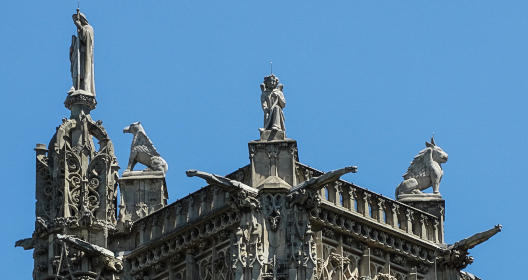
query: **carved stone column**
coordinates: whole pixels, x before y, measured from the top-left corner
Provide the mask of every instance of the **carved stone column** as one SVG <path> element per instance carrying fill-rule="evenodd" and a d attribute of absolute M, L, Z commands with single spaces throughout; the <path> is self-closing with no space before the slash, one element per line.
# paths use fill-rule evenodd
<path fill-rule="evenodd" d="M 186 275 L 185 280 L 198 280 L 198 273 L 195 262 L 194 255 L 191 249 L 188 249 L 185 256 L 186 270 Z"/>
<path fill-rule="evenodd" d="M 359 266 L 359 272 L 360 280 L 365 280 L 370 279 L 371 275 L 370 266 L 370 247 L 369 249 L 368 247 L 363 250 L 363 254 L 360 261 Z"/>

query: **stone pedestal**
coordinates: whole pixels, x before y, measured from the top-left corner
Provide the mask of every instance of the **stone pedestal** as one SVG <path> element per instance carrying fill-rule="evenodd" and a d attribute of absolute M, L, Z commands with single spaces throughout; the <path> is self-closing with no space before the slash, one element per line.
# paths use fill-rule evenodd
<path fill-rule="evenodd" d="M 424 193 L 420 194 L 402 194 L 398 195 L 398 201 L 419 209 L 438 217 L 444 217 L 445 201 L 440 194 L 429 194 Z"/>
<path fill-rule="evenodd" d="M 119 210 L 120 216 L 120 221 L 124 222 L 129 221 L 133 222 L 144 217 L 157 210 L 167 205 L 167 199 L 168 197 L 164 171 L 130 171 L 128 172 L 124 172 L 122 176 L 119 180 L 120 191 L 121 195 L 120 208 L 124 208 Z"/>
<path fill-rule="evenodd" d="M 426 212 L 440 218 L 439 231 L 439 242 L 444 242 L 444 232 L 445 210 L 445 201 L 440 194 L 434 194 L 422 193 L 420 194 L 402 194 L 398 195 L 397 200 L 408 205 Z"/>
<path fill-rule="evenodd" d="M 286 140 L 262 141 L 252 141 L 248 143 L 251 165 L 251 186 L 257 188 L 263 185 L 265 180 L 270 177 L 277 177 L 291 186 L 297 185 L 295 173 L 295 164 L 298 160 L 297 145 L 296 141 L 291 139 L 284 139 Z M 277 183 L 275 182 L 267 182 L 270 183 Z"/>

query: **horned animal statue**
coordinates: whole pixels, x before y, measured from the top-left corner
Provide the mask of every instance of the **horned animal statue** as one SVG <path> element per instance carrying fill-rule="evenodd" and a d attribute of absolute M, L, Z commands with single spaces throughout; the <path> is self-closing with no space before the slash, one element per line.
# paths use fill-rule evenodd
<path fill-rule="evenodd" d="M 425 143 L 426 147 L 415 156 L 407 171 L 403 176 L 404 180 L 396 189 L 396 199 L 401 194 L 417 194 L 422 193 L 421 191 L 431 186 L 433 187 L 433 193 L 439 195 L 439 185 L 443 175 L 441 164 L 447 162 L 448 158 L 448 154 L 435 144 L 434 137 L 431 139 L 431 143 L 427 142 Z"/>
<path fill-rule="evenodd" d="M 152 142 L 148 137 L 145 132 L 145 131 L 140 122 L 135 122 L 124 128 L 123 132 L 133 134 L 133 140 L 131 146 L 131 151 L 129 159 L 128 165 L 125 171 L 132 171 L 136 163 L 140 163 L 147 166 L 147 170 L 158 171 L 162 171 L 166 173 L 168 169 L 168 165 L 166 161 L 162 158 L 156 150 Z"/>

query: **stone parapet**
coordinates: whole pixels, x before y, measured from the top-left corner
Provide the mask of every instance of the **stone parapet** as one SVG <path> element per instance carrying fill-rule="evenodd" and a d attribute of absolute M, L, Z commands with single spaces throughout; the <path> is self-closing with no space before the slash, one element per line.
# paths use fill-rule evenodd
<path fill-rule="evenodd" d="M 320 199 L 325 203 L 337 206 L 341 209 L 345 209 L 349 212 L 360 215 L 382 226 L 388 226 L 402 233 L 405 233 L 420 239 L 435 243 L 443 243 L 443 219 L 424 210 L 383 196 L 343 180 L 339 180 L 327 185 L 319 192 Z M 319 176 L 324 173 L 317 170 L 297 162 L 297 175 L 299 181 L 307 180 L 315 176 Z"/>

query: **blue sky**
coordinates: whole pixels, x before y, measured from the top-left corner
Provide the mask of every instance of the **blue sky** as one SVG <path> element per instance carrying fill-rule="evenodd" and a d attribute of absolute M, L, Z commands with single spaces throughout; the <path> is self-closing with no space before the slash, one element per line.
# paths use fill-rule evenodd
<path fill-rule="evenodd" d="M 359 166 L 359 173 L 344 178 L 391 198 L 409 163 L 434 132 L 438 143 L 449 155 L 440 191 L 446 200 L 446 240 L 451 243 L 501 223 L 504 231 L 471 251 L 476 261 L 466 269 L 486 279 L 513 279 L 526 263 L 524 255 L 527 250 L 525 212 L 527 153 L 527 121 L 528 1 L 326 1 L 137 1 L 84 1 L 80 5 L 95 30 L 95 78 L 99 105 L 92 115 L 94 119 L 101 119 L 114 142 L 121 168 L 126 168 L 131 135 L 121 133 L 124 126 L 139 120 L 169 165 L 168 181 L 170 202 L 202 187 L 202 181 L 185 177 L 184 170 L 193 168 L 225 175 L 248 163 L 247 142 L 257 138 L 262 119 L 259 84 L 269 72 L 269 60 L 284 86 L 287 135 L 297 140 L 301 162 L 325 171 L 352 164 Z M 68 50 L 71 36 L 76 31 L 70 17 L 76 7 L 76 1 L 5 1 L 0 4 L 0 91 L 4 105 L 0 113 L 3 122 L 1 170 L 4 200 L 1 204 L 3 222 L 1 263 L 5 279 L 30 279 L 33 265 L 32 252 L 13 247 L 15 240 L 31 236 L 34 224 L 34 147 L 36 143 L 48 143 L 61 119 L 69 114 L 63 103 L 70 85 Z"/>

